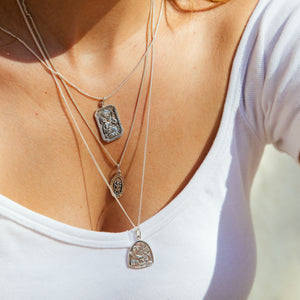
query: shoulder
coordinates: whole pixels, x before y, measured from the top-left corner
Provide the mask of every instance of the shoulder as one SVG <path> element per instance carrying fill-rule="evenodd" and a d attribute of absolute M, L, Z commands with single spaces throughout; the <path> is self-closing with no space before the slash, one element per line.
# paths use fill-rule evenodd
<path fill-rule="evenodd" d="M 289 26 L 291 23 L 295 24 L 300 24 L 300 0 L 291 0 L 287 2 L 280 0 L 260 0 L 253 14 L 252 18 L 256 20 L 259 26 L 260 31 L 267 31 L 270 33 L 277 33 L 283 30 L 285 26 Z M 300 27 L 294 27 L 292 32 L 300 32 Z"/>
<path fill-rule="evenodd" d="M 300 0 L 292 0 L 287 2 L 279 0 L 260 0 L 256 10 L 253 15 L 253 27 L 254 29 L 252 34 L 254 43 L 253 42 L 254 57 L 258 57 L 264 64 L 262 67 L 266 68 L 275 64 L 278 66 L 287 66 L 290 57 L 296 53 L 300 54 L 300 50 L 299 46 L 300 42 Z M 299 63 L 300 61 L 294 61 Z"/>
<path fill-rule="evenodd" d="M 251 17 L 245 30 L 243 38 L 240 47 L 244 57 L 245 68 L 256 76 L 258 71 L 261 73 L 259 79 L 265 79 L 268 72 L 276 69 L 277 72 L 272 75 L 281 76 L 279 70 L 285 69 L 291 66 L 291 58 L 295 67 L 300 64 L 300 0 L 293 0 L 286 2 L 279 0 L 260 0 L 257 5 Z"/>
<path fill-rule="evenodd" d="M 292 0 L 288 2 L 284 2 L 280 0 L 260 0 L 250 20 L 242 42 L 242 51 L 244 71 L 243 76 L 243 102 L 241 107 L 250 125 L 263 142 L 272 143 L 279 149 L 289 153 L 297 159 L 299 152 L 300 114 L 300 0 Z"/>
<path fill-rule="evenodd" d="M 280 0 L 258 0 L 257 8 L 258 10 L 261 8 L 263 13 L 265 17 L 270 18 L 276 17 L 280 19 L 279 20 L 286 16 L 291 14 L 291 13 L 295 12 L 295 9 L 300 8 L 300 0 L 289 0 L 288 2 Z"/>
<path fill-rule="evenodd" d="M 287 27 L 293 27 L 291 31 L 289 35 L 297 33 L 298 35 L 300 31 L 300 26 L 296 26 L 300 24 L 300 0 L 291 0 L 287 2 L 280 0 L 259 0 L 249 20 L 248 25 L 246 28 L 245 34 L 250 36 L 253 35 L 264 35 L 266 44 L 275 35 L 279 34 Z"/>

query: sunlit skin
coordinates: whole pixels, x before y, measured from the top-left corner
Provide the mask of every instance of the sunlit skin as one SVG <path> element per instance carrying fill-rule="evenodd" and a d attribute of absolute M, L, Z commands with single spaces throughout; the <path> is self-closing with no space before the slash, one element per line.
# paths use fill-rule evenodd
<path fill-rule="evenodd" d="M 191 14 L 179 12 L 171 4 L 167 3 L 155 45 L 155 58 L 149 138 L 142 213 L 142 221 L 151 217 L 171 201 L 184 188 L 204 159 L 214 140 L 220 121 L 233 57 L 240 38 L 248 19 L 258 0 L 233 0 L 214 9 Z M 0 138 L 0 193 L 30 209 L 64 223 L 85 229 L 115 232 L 124 231 L 132 227 L 108 191 L 64 109 L 51 76 L 26 49 L 0 31 Z M 27 0 L 28 7 L 34 17 L 56 66 L 65 76 L 81 88 L 94 95 L 108 95 L 127 76 L 145 50 L 145 33 L 150 1 L 130 0 L 43 0 Z M 145 134 L 144 109 L 146 88 L 142 95 L 142 103 L 137 113 L 136 125 L 124 160 L 122 169 L 126 184 L 126 190 L 121 200 L 132 219 L 137 222 Z M 130 126 L 143 68 L 139 68 L 124 87 L 107 102 L 117 106 L 126 137 Z M 12 31 L 26 41 L 36 50 L 14 0 L 0 0 L 1 15 L 0 25 Z M 116 171 L 107 159 L 83 123 L 77 118 L 89 145 L 107 178 L 112 177 Z M 78 104 L 92 126 L 96 130 L 93 115 L 98 103 L 74 93 Z M 124 137 L 106 146 L 114 158 L 119 158 L 126 139 Z M 155 0 L 155 17 L 156 21 L 161 1 Z M 206 1 L 196 1 L 199 8 L 208 6 Z M 149 79 L 149 64 L 146 78 Z"/>

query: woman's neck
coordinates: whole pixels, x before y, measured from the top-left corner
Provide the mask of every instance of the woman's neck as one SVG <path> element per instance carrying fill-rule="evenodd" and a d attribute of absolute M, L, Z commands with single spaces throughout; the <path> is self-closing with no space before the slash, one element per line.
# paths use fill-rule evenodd
<path fill-rule="evenodd" d="M 145 32 L 146 25 L 150 6 L 150 0 L 145 1 L 137 0 L 42 0 L 25 0 L 24 4 L 33 18 L 46 43 L 48 48 L 54 52 L 64 52 L 71 49 L 83 53 L 100 52 L 104 54 L 121 45 L 130 38 L 141 31 Z M 2 0 L 0 4 L 5 7 L 7 11 L 15 11 L 13 17 L 22 18 L 18 8 L 17 1 L 22 5 L 23 0 Z M 155 0 L 157 9 L 161 1 Z"/>
<path fill-rule="evenodd" d="M 150 1 L 131 0 L 62 0 L 27 0 L 26 3 L 28 9 L 39 24 L 39 27 L 54 39 L 58 40 L 61 44 L 67 47 L 84 38 L 89 39 L 96 40 L 103 45 L 113 45 L 122 41 L 145 25 L 150 5 Z M 96 31 L 97 35 L 93 35 Z"/>

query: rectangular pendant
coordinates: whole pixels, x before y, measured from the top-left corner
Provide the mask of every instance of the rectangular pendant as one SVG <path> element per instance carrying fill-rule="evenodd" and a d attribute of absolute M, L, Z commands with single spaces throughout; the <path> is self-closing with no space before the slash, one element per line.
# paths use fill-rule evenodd
<path fill-rule="evenodd" d="M 100 108 L 95 112 L 95 119 L 98 126 L 101 137 L 105 142 L 111 142 L 121 137 L 123 133 L 123 128 L 120 121 L 116 108 L 112 105 L 108 105 Z"/>

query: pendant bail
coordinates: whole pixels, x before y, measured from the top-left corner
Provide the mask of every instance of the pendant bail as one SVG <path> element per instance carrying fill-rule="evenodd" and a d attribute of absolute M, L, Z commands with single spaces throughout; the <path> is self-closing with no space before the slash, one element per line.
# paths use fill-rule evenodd
<path fill-rule="evenodd" d="M 101 99 L 100 99 L 98 103 L 98 107 L 101 108 L 104 106 L 105 99 L 103 98 Z"/>
<path fill-rule="evenodd" d="M 139 227 L 137 227 L 136 230 L 136 237 L 138 241 L 141 240 L 141 231 Z"/>
<path fill-rule="evenodd" d="M 120 164 L 117 164 L 117 174 L 121 175 L 119 174 L 121 174 Z"/>

